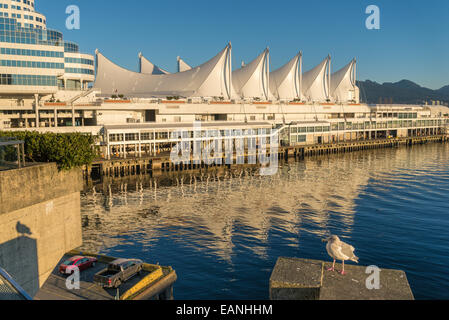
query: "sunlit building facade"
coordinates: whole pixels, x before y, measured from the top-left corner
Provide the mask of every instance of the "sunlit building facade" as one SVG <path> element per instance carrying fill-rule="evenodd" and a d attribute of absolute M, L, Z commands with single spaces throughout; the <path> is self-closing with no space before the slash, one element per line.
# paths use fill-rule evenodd
<path fill-rule="evenodd" d="M 62 33 L 47 29 L 46 17 L 35 10 L 35 1 L 0 0 L 0 130 L 37 130 L 41 132 L 77 132 L 90 133 L 98 137 L 105 157 L 154 155 L 169 148 L 178 141 L 171 136 L 182 129 L 191 137 L 194 133 L 193 124 L 200 123 L 205 130 L 223 132 L 229 129 L 254 132 L 258 140 L 269 129 L 278 129 L 281 144 L 289 146 L 322 144 L 375 139 L 384 139 L 449 133 L 449 107 L 438 108 L 421 105 L 369 105 L 360 102 L 360 94 L 356 79 L 356 59 L 334 70 L 330 56 L 326 56 L 317 66 L 303 71 L 303 53 L 299 52 L 277 69 L 271 69 L 269 48 L 259 51 L 254 60 L 234 68 L 232 62 L 233 46 L 229 43 L 214 56 L 197 66 L 191 66 L 178 56 L 178 72 L 171 73 L 151 61 L 151 57 L 139 53 L 137 71 L 129 70 L 113 62 L 100 50 L 96 50 L 95 56 L 80 53 L 78 45 L 64 40 Z M 205 142 L 208 138 L 206 132 L 200 134 Z"/>
<path fill-rule="evenodd" d="M 35 10 L 35 0 L 0 0 L 0 95 L 15 95 L 19 94 L 28 95 L 44 95 L 53 94 L 61 90 L 82 90 L 88 88 L 89 84 L 95 80 L 95 74 L 94 59 L 92 55 L 80 53 L 78 45 L 64 40 L 62 32 L 47 29 L 45 16 Z"/>

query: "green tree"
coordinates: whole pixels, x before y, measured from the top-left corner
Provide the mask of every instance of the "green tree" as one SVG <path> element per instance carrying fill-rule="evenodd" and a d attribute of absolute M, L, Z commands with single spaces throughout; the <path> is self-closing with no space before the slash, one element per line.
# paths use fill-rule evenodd
<path fill-rule="evenodd" d="M 27 162 L 41 163 L 46 162 L 55 162 L 61 170 L 68 170 L 85 165 L 91 164 L 94 159 L 98 156 L 99 151 L 96 145 L 94 136 L 78 133 L 67 133 L 63 134 L 47 133 L 43 134 L 31 131 L 15 132 L 0 132 L 0 137 L 13 137 L 19 140 L 25 141 L 25 153 Z"/>

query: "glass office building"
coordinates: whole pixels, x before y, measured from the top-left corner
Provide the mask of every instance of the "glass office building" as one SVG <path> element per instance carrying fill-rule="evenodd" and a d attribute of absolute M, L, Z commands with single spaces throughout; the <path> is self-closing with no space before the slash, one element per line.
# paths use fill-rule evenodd
<path fill-rule="evenodd" d="M 80 53 L 78 44 L 65 41 L 61 32 L 47 29 L 45 16 L 35 10 L 35 0 L 0 0 L 0 94 L 39 94 L 43 95 L 55 93 L 61 90 L 84 90 L 88 88 L 89 83 L 93 82 L 95 77 L 94 56 Z"/>

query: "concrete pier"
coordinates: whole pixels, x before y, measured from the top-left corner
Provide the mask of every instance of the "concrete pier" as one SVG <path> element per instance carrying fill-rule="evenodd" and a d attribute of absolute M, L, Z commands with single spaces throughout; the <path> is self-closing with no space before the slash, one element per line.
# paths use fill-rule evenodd
<path fill-rule="evenodd" d="M 83 175 L 86 181 L 99 180 L 103 177 L 116 178 L 149 174 L 158 175 L 162 173 L 177 172 L 193 170 L 208 169 L 220 167 L 234 167 L 239 165 L 226 165 L 226 159 L 225 155 L 220 155 L 213 159 L 214 164 L 209 165 L 198 159 L 191 158 L 187 163 L 181 163 L 176 165 L 172 163 L 169 151 L 155 156 L 130 158 L 98 161 L 89 166 L 84 166 Z M 325 144 L 286 146 L 279 147 L 276 151 L 277 157 L 280 161 L 291 159 L 302 159 L 306 157 L 328 155 L 384 148 L 408 147 L 414 145 L 438 142 L 442 143 L 447 142 L 449 136 L 443 135 L 437 135 L 433 136 L 407 137 L 400 138 L 350 141 Z M 257 159 L 257 156 L 249 154 L 246 150 L 243 157 L 243 163 L 247 165 L 260 166 L 260 164 L 251 164 L 250 159 Z M 232 159 L 234 164 L 238 162 L 235 153 Z M 266 155 L 270 155 L 271 150 L 268 150 Z"/>
<path fill-rule="evenodd" d="M 379 276 L 379 282 L 376 284 L 372 277 L 374 273 L 365 266 L 345 265 L 346 275 L 342 275 L 336 271 L 332 272 L 326 270 L 332 266 L 332 263 L 324 261 L 281 257 L 278 260 L 270 278 L 270 299 L 273 300 L 415 300 L 404 271 L 387 269 L 380 269 Z M 341 271 L 341 265 L 337 264 L 336 269 Z M 369 284 L 367 287 L 367 280 Z"/>

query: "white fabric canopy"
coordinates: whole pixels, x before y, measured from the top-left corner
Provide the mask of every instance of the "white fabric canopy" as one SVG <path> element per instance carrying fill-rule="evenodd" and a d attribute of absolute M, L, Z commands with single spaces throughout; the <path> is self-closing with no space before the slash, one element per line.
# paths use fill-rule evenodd
<path fill-rule="evenodd" d="M 184 61 L 181 57 L 177 57 L 178 68 L 178 72 L 182 72 L 187 71 L 192 69 L 192 67 Z"/>
<path fill-rule="evenodd" d="M 231 83 L 231 52 L 232 48 L 230 44 L 213 58 L 200 66 L 188 71 L 172 74 L 161 74 L 163 75 L 138 73 L 128 70 L 117 65 L 109 60 L 99 52 L 96 52 L 97 62 L 97 73 L 94 88 L 101 90 L 102 94 L 123 94 L 127 96 L 144 97 L 159 97 L 174 96 L 189 97 L 193 96 L 200 97 L 223 97 L 230 100 L 232 94 Z"/>
<path fill-rule="evenodd" d="M 329 90 L 330 74 L 329 76 L 330 64 L 330 56 L 328 56 L 317 66 L 311 70 L 303 74 L 302 79 L 302 88 L 305 98 L 310 101 L 321 102 L 327 101 L 330 97 Z"/>
<path fill-rule="evenodd" d="M 301 86 L 300 87 L 301 80 L 301 69 L 302 53 L 298 53 L 292 60 L 282 67 L 270 73 L 270 89 L 273 96 L 278 99 L 283 100 L 287 100 L 302 99 Z"/>
<path fill-rule="evenodd" d="M 179 72 L 172 74 L 152 63 L 139 53 L 139 60 L 140 72 L 134 72 L 118 66 L 96 50 L 97 68 L 95 86 L 93 87 L 101 91 L 103 95 L 122 94 L 131 97 L 166 97 L 170 96 L 191 97 L 221 97 L 227 100 L 235 98 L 270 100 L 303 100 L 311 102 L 323 102 L 333 100 L 340 103 L 359 101 L 359 90 L 356 84 L 356 59 L 330 76 L 331 62 L 330 56 L 326 57 L 319 65 L 302 75 L 302 52 L 298 54 L 282 67 L 270 73 L 270 57 L 268 47 L 257 58 L 250 63 L 232 72 L 232 47 L 230 43 L 213 58 L 200 66 L 193 68 L 178 57 L 178 66 Z"/>
<path fill-rule="evenodd" d="M 140 73 L 150 74 L 157 75 L 165 74 L 169 74 L 169 72 L 161 68 L 160 68 L 152 63 L 147 59 L 140 53 L 139 54 L 139 65 Z"/>
<path fill-rule="evenodd" d="M 357 102 L 359 101 L 358 88 L 356 85 L 356 76 L 355 71 L 356 65 L 356 61 L 354 58 L 351 62 L 341 69 L 332 74 L 331 79 L 331 93 L 332 97 L 336 102 L 340 102 L 342 103 L 354 101 Z"/>
<path fill-rule="evenodd" d="M 232 82 L 235 94 L 239 97 L 244 98 L 259 98 L 263 100 L 267 100 L 270 98 L 269 85 L 269 49 L 266 49 L 254 60 L 246 66 L 234 71 L 232 74 Z"/>

